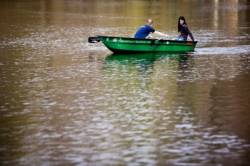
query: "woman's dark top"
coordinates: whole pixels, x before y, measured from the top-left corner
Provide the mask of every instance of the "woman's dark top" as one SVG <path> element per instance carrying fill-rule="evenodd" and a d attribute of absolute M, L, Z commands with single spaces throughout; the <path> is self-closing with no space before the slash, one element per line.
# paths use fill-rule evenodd
<path fill-rule="evenodd" d="M 194 38 L 192 34 L 188 28 L 187 25 L 183 24 L 185 25 L 179 25 L 179 32 L 181 33 L 179 37 L 181 37 L 186 41 L 188 37 L 188 34 L 192 40 L 193 42 L 194 40 Z"/>

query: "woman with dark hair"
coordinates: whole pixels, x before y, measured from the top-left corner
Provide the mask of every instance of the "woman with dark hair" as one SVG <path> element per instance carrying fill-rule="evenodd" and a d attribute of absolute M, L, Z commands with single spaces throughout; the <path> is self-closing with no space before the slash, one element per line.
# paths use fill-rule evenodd
<path fill-rule="evenodd" d="M 189 36 L 193 42 L 194 40 L 194 38 L 187 25 L 185 18 L 182 16 L 180 16 L 178 20 L 178 32 L 180 32 L 180 34 L 177 39 L 177 40 L 182 41 L 186 41 L 188 37 Z"/>

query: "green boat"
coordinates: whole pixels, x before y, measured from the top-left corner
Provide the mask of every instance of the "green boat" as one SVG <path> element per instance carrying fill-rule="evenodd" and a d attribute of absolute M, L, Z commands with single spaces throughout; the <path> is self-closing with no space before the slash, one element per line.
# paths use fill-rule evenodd
<path fill-rule="evenodd" d="M 88 40 L 91 43 L 95 43 L 100 41 L 110 50 L 115 53 L 137 53 L 156 52 L 190 52 L 194 51 L 197 41 L 181 41 L 173 40 L 153 39 L 140 39 L 125 37 L 104 36 L 98 36 L 96 37 L 89 37 Z"/>

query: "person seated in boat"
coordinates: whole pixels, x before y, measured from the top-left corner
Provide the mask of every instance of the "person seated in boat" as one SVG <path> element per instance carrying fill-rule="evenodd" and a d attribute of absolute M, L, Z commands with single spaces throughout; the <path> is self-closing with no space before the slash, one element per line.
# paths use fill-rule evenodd
<path fill-rule="evenodd" d="M 148 19 L 147 22 L 147 24 L 143 26 L 139 27 L 139 28 L 135 34 L 134 37 L 137 39 L 143 39 L 147 38 L 147 36 L 151 33 L 155 33 L 162 36 L 168 37 L 169 36 L 165 34 L 155 30 L 152 25 L 153 25 L 153 21 L 152 19 Z"/>
<path fill-rule="evenodd" d="M 194 40 L 194 38 L 192 34 L 187 25 L 185 18 L 182 16 L 180 16 L 178 20 L 178 31 L 180 34 L 177 38 L 178 41 L 185 41 L 188 39 L 188 35 L 190 37 L 193 42 Z"/>

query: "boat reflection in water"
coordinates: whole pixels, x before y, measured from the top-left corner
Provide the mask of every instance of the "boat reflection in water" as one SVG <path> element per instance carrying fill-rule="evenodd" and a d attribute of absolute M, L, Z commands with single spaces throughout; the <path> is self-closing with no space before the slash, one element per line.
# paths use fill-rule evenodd
<path fill-rule="evenodd" d="M 158 61 L 169 61 L 174 60 L 175 62 L 179 62 L 179 68 L 183 68 L 183 63 L 185 67 L 186 65 L 187 67 L 186 62 L 191 55 L 191 53 L 166 53 L 160 52 L 162 53 L 144 53 L 124 54 L 112 54 L 106 57 L 105 60 L 106 67 L 110 66 L 119 65 L 127 65 L 127 67 L 130 66 L 136 66 L 137 69 L 142 72 L 145 72 L 149 70 L 152 70 L 154 66 L 154 63 Z"/>

